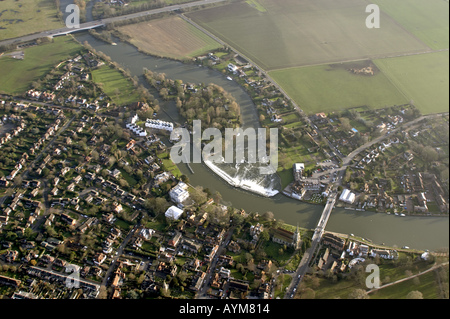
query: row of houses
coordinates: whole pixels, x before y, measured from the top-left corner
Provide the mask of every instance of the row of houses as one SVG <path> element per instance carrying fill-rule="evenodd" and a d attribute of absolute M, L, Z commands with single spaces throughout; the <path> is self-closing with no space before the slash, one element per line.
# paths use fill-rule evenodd
<path fill-rule="evenodd" d="M 67 274 L 54 271 L 34 266 L 30 266 L 27 271 L 28 275 L 40 278 L 47 281 L 55 281 L 61 284 L 66 286 L 67 283 L 77 284 L 80 288 L 86 288 L 89 292 L 89 296 L 93 298 L 97 297 L 100 289 L 100 285 L 83 279 L 78 278 L 75 282 L 71 274 Z"/>
<path fill-rule="evenodd" d="M 21 121 L 20 121 L 17 126 L 18 127 L 14 128 L 11 132 L 4 133 L 6 134 L 0 138 L 0 148 L 13 138 L 15 136 L 19 135 L 19 133 L 23 131 L 26 126 L 25 122 Z"/>
<path fill-rule="evenodd" d="M 145 126 L 149 128 L 164 130 L 166 130 L 170 132 L 172 132 L 174 127 L 173 123 L 160 120 L 151 119 L 147 119 L 145 123 Z"/>

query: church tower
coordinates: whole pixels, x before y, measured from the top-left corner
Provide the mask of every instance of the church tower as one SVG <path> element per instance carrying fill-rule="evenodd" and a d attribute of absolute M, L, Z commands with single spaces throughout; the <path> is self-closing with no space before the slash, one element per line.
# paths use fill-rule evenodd
<path fill-rule="evenodd" d="M 301 238 L 299 230 L 298 224 L 297 222 L 297 227 L 295 232 L 293 236 L 293 243 L 294 249 L 299 249 L 300 242 Z"/>

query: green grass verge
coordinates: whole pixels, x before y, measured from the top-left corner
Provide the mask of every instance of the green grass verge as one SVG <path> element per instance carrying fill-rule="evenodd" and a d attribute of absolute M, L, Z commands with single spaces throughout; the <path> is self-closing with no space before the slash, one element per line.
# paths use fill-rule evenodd
<path fill-rule="evenodd" d="M 247 0 L 246 3 L 250 5 L 252 7 L 256 9 L 261 12 L 267 12 L 266 8 L 261 4 L 259 0 Z"/>

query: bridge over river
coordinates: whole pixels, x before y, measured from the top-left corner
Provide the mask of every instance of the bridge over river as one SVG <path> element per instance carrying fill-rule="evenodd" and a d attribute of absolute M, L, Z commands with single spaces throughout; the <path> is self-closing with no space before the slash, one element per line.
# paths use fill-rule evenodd
<path fill-rule="evenodd" d="M 305 252 L 301 261 L 296 271 L 293 276 L 291 283 L 286 292 L 285 299 L 289 299 L 293 297 L 295 293 L 297 287 L 307 271 L 312 258 L 318 247 L 323 235 L 325 228 L 337 199 L 337 192 L 335 191 L 329 195 L 325 206 L 316 228 L 312 237 L 311 247 Z"/>

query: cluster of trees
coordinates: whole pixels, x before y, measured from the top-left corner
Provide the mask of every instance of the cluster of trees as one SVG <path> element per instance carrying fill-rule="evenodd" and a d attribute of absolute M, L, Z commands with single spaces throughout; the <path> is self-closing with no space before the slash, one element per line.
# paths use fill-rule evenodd
<path fill-rule="evenodd" d="M 192 87 L 190 90 L 188 85 L 184 85 L 182 81 L 166 79 L 165 74 L 158 73 L 148 70 L 144 70 L 145 77 L 149 84 L 158 89 L 162 99 L 166 100 L 171 99 L 175 99 L 177 108 L 182 116 L 187 119 L 190 124 L 194 119 L 202 121 L 211 127 L 215 127 L 221 130 L 227 127 L 234 128 L 240 126 L 240 107 L 233 97 L 221 87 L 215 84 L 203 85 L 197 88 Z"/>

